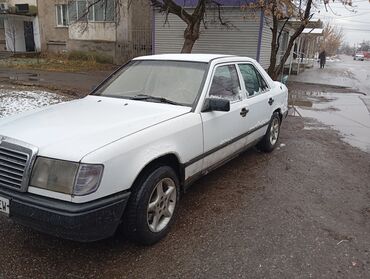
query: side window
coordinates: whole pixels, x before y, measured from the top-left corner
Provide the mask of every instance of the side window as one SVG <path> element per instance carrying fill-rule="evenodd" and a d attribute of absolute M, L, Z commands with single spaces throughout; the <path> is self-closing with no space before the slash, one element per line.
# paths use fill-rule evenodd
<path fill-rule="evenodd" d="M 259 72 L 255 69 L 257 75 L 259 79 L 260 85 L 260 87 L 264 93 L 268 88 L 268 86 L 266 82 Z"/>
<path fill-rule="evenodd" d="M 260 83 L 259 77 L 258 77 L 253 65 L 249 64 L 241 64 L 240 63 L 239 68 L 243 77 L 248 96 L 254 96 L 260 93 L 261 92 Z"/>
<path fill-rule="evenodd" d="M 257 71 L 253 65 L 249 64 L 240 64 L 239 67 L 244 80 L 246 89 L 248 92 L 248 96 L 254 96 L 264 92 L 268 89 L 268 86 L 266 82 L 259 72 Z"/>
<path fill-rule="evenodd" d="M 213 78 L 211 88 L 209 94 L 210 97 L 218 97 L 230 100 L 235 100 L 239 99 L 239 95 L 240 85 L 236 67 L 235 65 L 226 65 L 217 67 Z"/>

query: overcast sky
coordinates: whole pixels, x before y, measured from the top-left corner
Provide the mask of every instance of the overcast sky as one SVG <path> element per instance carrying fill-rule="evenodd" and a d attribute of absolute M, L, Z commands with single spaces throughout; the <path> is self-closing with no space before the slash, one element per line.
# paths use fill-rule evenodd
<path fill-rule="evenodd" d="M 353 0 L 353 5 L 352 9 L 356 11 L 355 13 L 347 10 L 340 2 L 340 0 L 336 0 L 334 3 L 330 1 L 330 7 L 327 12 L 322 4 L 319 8 L 320 12 L 314 8 L 315 12 L 316 10 L 314 18 L 319 18 L 325 22 L 329 22 L 333 25 L 344 28 L 343 29 L 345 36 L 344 40 L 352 45 L 356 43 L 359 43 L 365 40 L 370 41 L 370 4 L 369 0 Z"/>

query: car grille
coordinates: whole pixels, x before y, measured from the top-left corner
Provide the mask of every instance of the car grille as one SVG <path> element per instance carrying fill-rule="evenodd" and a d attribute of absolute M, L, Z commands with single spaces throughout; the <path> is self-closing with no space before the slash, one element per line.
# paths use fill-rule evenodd
<path fill-rule="evenodd" d="M 11 188 L 20 191 L 26 191 L 28 187 L 28 184 L 32 167 L 37 153 L 37 148 L 22 142 L 9 138 L 5 138 L 0 136 L 0 187 Z"/>

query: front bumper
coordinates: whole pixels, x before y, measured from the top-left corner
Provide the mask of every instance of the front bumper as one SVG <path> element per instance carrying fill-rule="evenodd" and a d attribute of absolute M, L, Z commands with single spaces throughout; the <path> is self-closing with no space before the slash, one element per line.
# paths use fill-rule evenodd
<path fill-rule="evenodd" d="M 10 212 L 9 217 L 16 222 L 42 232 L 66 239 L 83 242 L 90 242 L 100 240 L 112 236 L 116 230 L 121 221 L 122 215 L 127 203 L 130 193 L 124 192 L 83 204 L 76 204 L 57 200 L 26 193 L 22 193 L 0 188 L 0 196 L 10 200 Z"/>

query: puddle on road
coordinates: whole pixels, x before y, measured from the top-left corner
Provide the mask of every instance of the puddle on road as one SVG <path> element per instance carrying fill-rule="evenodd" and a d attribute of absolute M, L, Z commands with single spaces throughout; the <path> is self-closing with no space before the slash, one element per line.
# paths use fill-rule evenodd
<path fill-rule="evenodd" d="M 293 108 L 291 115 L 314 118 L 322 123 L 331 127 L 336 130 L 338 130 L 343 137 L 342 139 L 346 142 L 365 151 L 370 153 L 370 114 L 362 99 L 360 94 L 310 92 L 303 94 L 293 94 L 290 97 L 290 104 Z M 307 123 L 304 129 L 325 129 L 325 126 L 316 125 L 311 123 Z"/>

